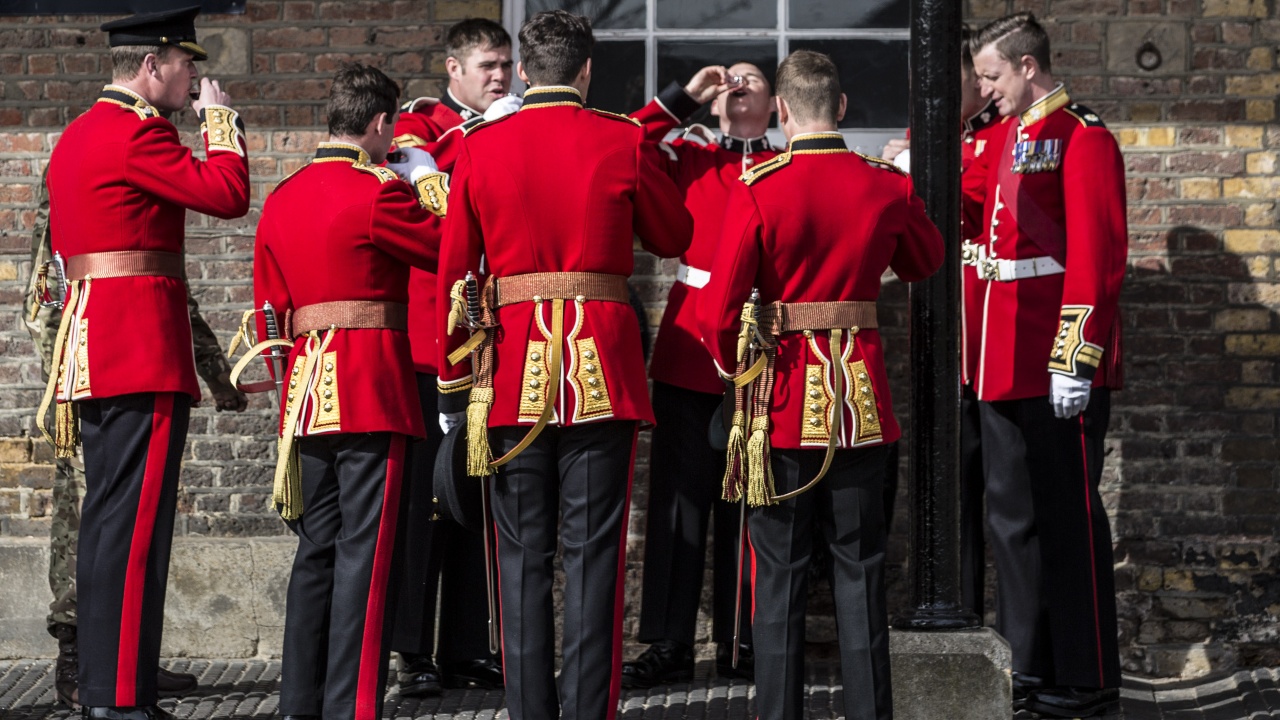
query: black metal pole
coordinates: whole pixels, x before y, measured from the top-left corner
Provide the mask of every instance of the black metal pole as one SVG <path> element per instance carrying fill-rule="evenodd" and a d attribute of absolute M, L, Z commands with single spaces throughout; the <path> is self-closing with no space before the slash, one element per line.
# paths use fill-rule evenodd
<path fill-rule="evenodd" d="M 899 628 L 923 630 L 959 629 L 978 625 L 977 617 L 962 607 L 960 580 L 959 448 L 960 371 L 959 335 L 960 289 L 960 130 L 961 0 L 911 0 L 911 170 L 917 192 L 925 202 L 929 215 L 942 233 L 947 250 L 943 268 L 931 278 L 910 287 L 912 404 L 909 465 L 911 510 L 910 559 L 913 610 L 895 623 Z"/>

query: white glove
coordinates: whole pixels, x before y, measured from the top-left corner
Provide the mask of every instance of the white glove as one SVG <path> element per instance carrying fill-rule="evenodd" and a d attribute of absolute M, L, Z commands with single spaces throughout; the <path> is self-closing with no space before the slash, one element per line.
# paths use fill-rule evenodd
<path fill-rule="evenodd" d="M 910 173 L 910 149 L 908 148 L 896 155 L 892 161 L 894 165 L 905 172 Z"/>
<path fill-rule="evenodd" d="M 466 411 L 460 411 L 452 413 L 439 413 L 439 424 L 444 433 L 448 433 L 452 429 L 466 422 Z"/>
<path fill-rule="evenodd" d="M 399 162 L 387 162 L 386 167 L 394 172 L 400 177 L 411 184 L 424 175 L 440 172 L 434 158 L 425 150 L 415 147 L 408 147 L 397 150 L 404 158 Z"/>
<path fill-rule="evenodd" d="M 1090 394 L 1091 380 L 1073 376 L 1056 373 L 1050 373 L 1051 386 L 1050 391 L 1050 401 L 1054 410 L 1055 417 L 1062 419 L 1071 418 L 1084 411 L 1088 404 Z"/>
<path fill-rule="evenodd" d="M 515 112 L 521 108 L 523 103 L 522 97 L 513 94 L 509 94 L 494 101 L 483 114 L 483 120 L 489 121 L 498 119 Z"/>

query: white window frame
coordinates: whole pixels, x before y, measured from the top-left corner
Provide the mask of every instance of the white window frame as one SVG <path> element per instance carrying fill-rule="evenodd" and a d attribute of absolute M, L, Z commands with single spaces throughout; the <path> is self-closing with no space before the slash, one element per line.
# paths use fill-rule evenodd
<path fill-rule="evenodd" d="M 593 32 L 597 40 L 611 41 L 624 40 L 643 40 L 645 44 L 645 96 L 652 99 L 661 88 L 657 88 L 657 51 L 659 41 L 729 40 L 771 38 L 776 41 L 778 58 L 787 57 L 791 40 L 910 40 L 910 28 L 873 28 L 793 29 L 786 27 L 790 0 L 777 0 L 777 25 L 772 28 L 732 29 L 665 29 L 657 27 L 657 0 L 646 0 L 646 27 L 625 29 L 597 29 Z M 850 128 L 840 130 L 852 147 L 860 152 L 878 156 L 887 139 L 901 136 L 903 128 Z M 518 32 L 525 20 L 526 0 L 503 0 L 503 23 L 513 38 L 513 58 L 519 58 Z M 780 145 L 785 144 L 780 130 L 770 129 L 770 140 Z M 523 87 L 517 76 L 512 84 Z"/>

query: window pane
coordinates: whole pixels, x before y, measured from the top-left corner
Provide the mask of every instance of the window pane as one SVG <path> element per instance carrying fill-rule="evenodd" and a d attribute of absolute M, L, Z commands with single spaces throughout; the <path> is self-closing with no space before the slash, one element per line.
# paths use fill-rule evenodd
<path fill-rule="evenodd" d="M 649 100 L 645 96 L 645 45 L 643 41 L 596 41 L 592 57 L 592 79 L 588 91 L 587 106 L 612 112 L 628 114 L 642 107 Z"/>
<path fill-rule="evenodd" d="M 657 25 L 662 28 L 695 29 L 728 28 L 773 28 L 777 26 L 777 0 L 656 0 L 657 10 Z"/>
<path fill-rule="evenodd" d="M 829 54 L 838 67 L 843 91 L 847 96 L 848 104 L 845 118 L 840 124 L 840 128 L 906 128 L 908 121 L 908 43 L 904 40 L 797 40 L 790 41 L 791 50 L 808 49 Z"/>
<path fill-rule="evenodd" d="M 657 65 L 657 90 L 661 90 L 673 81 L 683 85 L 700 69 L 709 65 L 719 65 L 730 66 L 739 62 L 748 62 L 758 66 L 772 85 L 778 61 L 776 42 L 767 40 L 700 40 L 696 41 L 683 41 L 659 42 Z M 711 116 L 709 103 L 691 117 L 690 121 L 717 127 L 719 122 Z"/>
<path fill-rule="evenodd" d="M 909 6 L 907 0 L 790 0 L 789 28 L 906 28 L 909 24 Z"/>
<path fill-rule="evenodd" d="M 588 17 L 594 29 L 646 28 L 646 7 L 645 0 L 527 0 L 525 18 L 530 18 L 538 12 L 550 10 L 563 10 Z"/>

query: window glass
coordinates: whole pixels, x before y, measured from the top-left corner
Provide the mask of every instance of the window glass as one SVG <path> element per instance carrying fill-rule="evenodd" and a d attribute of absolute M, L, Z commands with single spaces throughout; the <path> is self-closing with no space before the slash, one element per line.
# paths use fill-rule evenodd
<path fill-rule="evenodd" d="M 530 18 L 539 12 L 558 9 L 585 16 L 591 20 L 593 29 L 605 29 L 646 28 L 646 0 L 527 0 L 525 18 Z"/>
<path fill-rule="evenodd" d="M 773 28 L 777 26 L 777 0 L 655 0 L 658 28 L 687 29 L 758 28 Z"/>
<path fill-rule="evenodd" d="M 840 124 L 840 128 L 905 128 L 908 123 L 908 42 L 904 40 L 876 40 L 872 39 L 840 40 L 809 40 L 793 39 L 791 43 L 791 50 L 808 49 L 825 53 L 832 57 L 839 70 L 842 89 L 848 99 L 846 115 Z"/>
<path fill-rule="evenodd" d="M 789 10 L 788 27 L 799 29 L 845 28 L 903 28 L 909 25 L 909 8 L 907 0 L 789 0 Z"/>
<path fill-rule="evenodd" d="M 647 101 L 645 90 L 645 43 L 641 41 L 596 41 L 592 57 L 592 78 L 586 101 L 587 106 L 622 114 L 628 114 L 642 107 Z"/>

